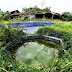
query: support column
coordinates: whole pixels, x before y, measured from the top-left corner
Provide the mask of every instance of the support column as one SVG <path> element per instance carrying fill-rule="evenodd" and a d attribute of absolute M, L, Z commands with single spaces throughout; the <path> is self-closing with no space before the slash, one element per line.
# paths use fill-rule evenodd
<path fill-rule="evenodd" d="M 52 21 L 54 16 L 55 15 L 52 15 Z"/>
<path fill-rule="evenodd" d="M 45 18 L 45 15 L 43 15 L 43 18 Z"/>

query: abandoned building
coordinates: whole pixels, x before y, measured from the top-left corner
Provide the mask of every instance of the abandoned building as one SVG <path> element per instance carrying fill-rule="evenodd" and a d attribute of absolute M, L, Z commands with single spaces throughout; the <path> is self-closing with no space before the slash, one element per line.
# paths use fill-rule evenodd
<path fill-rule="evenodd" d="M 41 18 L 54 19 L 61 19 L 62 14 L 61 13 L 49 12 L 37 12 L 35 16 L 37 18 Z"/>
<path fill-rule="evenodd" d="M 53 19 L 61 19 L 62 14 L 60 13 L 56 13 L 53 15 Z"/>
<path fill-rule="evenodd" d="M 30 15 L 32 13 L 30 12 L 22 12 L 23 15 Z"/>
<path fill-rule="evenodd" d="M 53 14 L 49 12 L 50 13 L 46 12 L 48 13 L 45 13 L 45 17 L 48 19 L 51 19 Z"/>
<path fill-rule="evenodd" d="M 21 15 L 24 15 L 28 17 L 29 14 L 30 16 L 31 12 L 20 12 L 17 10 L 9 12 L 11 13 L 10 16 L 11 19 L 16 18 L 17 18 Z"/>
<path fill-rule="evenodd" d="M 35 18 L 44 18 L 45 17 L 45 13 L 48 13 L 46 12 L 38 11 L 35 16 Z"/>
<path fill-rule="evenodd" d="M 61 19 L 62 15 L 62 13 L 49 12 L 41 11 L 37 11 L 35 15 L 35 18 L 41 18 L 54 19 Z M 10 17 L 11 19 L 16 18 L 18 18 L 20 14 L 22 15 L 26 15 L 28 19 L 29 16 L 30 18 L 31 12 L 23 12 L 21 13 L 17 10 L 9 12 L 11 13 Z"/>
<path fill-rule="evenodd" d="M 16 18 L 20 15 L 20 12 L 17 10 L 9 12 L 11 13 L 10 17 L 11 19 Z"/>

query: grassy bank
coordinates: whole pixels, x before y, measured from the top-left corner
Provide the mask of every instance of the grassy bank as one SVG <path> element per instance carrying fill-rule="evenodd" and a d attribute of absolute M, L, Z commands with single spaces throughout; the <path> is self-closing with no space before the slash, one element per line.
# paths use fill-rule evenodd
<path fill-rule="evenodd" d="M 45 35 L 49 36 L 47 35 L 56 37 L 61 38 L 62 38 L 65 43 L 68 45 L 66 42 L 70 41 L 71 43 L 70 39 L 71 41 L 72 35 L 72 30 L 71 32 L 72 26 L 71 24 L 66 24 L 58 25 L 60 24 L 56 24 L 52 26 L 46 26 L 42 28 L 38 29 L 38 32 L 37 30 L 36 35 Z"/>
<path fill-rule="evenodd" d="M 48 65 L 50 69 L 52 68 L 52 69 L 55 68 L 55 69 L 53 70 L 53 72 L 56 71 L 57 72 L 57 71 L 70 72 L 72 71 L 72 31 L 71 30 L 72 29 L 72 25 L 71 24 L 62 24 L 62 25 L 58 25 L 58 24 L 52 26 L 45 26 L 45 27 L 38 29 L 38 31 L 35 33 L 36 35 L 47 35 L 48 36 L 49 35 L 49 36 L 54 36 L 54 37 L 62 38 L 64 44 L 63 44 L 63 46 L 60 51 L 62 52 L 60 54 L 63 54 L 61 55 L 61 58 L 55 59 L 49 63 L 51 63 L 52 62 L 53 63 L 55 61 L 56 63 L 53 64 L 50 64 L 51 66 L 49 66 L 49 64 Z M 60 65 L 61 62 L 61 65 Z M 64 62 L 64 61 L 66 61 Z M 58 63 L 56 64 L 56 63 Z M 56 61 L 57 61 L 57 62 Z M 59 66 L 58 65 L 59 65 Z"/>
<path fill-rule="evenodd" d="M 69 27 L 71 31 L 72 26 L 69 24 L 68 26 L 67 24 L 63 25 L 57 25 L 57 24 L 53 26 L 47 26 L 39 29 L 35 34 L 36 35 L 46 35 L 60 37 L 63 39 L 64 44 L 63 48 L 60 49 L 61 58 L 58 58 L 56 57 L 52 59 L 46 63 L 42 63 L 34 65 L 26 65 L 22 63 L 19 64 L 15 59 L 14 61 L 14 58 L 11 53 L 11 51 L 6 50 L 7 46 L 10 45 L 10 41 L 12 44 L 12 41 L 16 41 L 14 40 L 17 39 L 17 44 L 18 42 L 18 38 L 20 42 L 21 42 L 20 40 L 22 36 L 27 35 L 27 34 L 22 32 L 22 30 L 16 30 L 8 26 L 7 25 L 2 28 L 0 32 L 0 72 L 5 72 L 3 71 L 10 72 L 71 72 L 72 70 L 72 41 L 71 37 L 72 39 L 72 34 L 69 30 Z M 14 43 L 13 44 L 15 48 L 15 45 L 18 46 Z M 67 26 L 68 28 L 66 31 Z M 12 47 L 11 48 L 12 50 Z"/>
<path fill-rule="evenodd" d="M 65 24 L 60 25 L 62 24 L 56 24 L 52 26 L 50 26 L 56 30 L 63 31 L 67 32 L 72 33 L 72 29 L 71 31 L 72 27 L 72 24 L 67 23 Z"/>
<path fill-rule="evenodd" d="M 34 19 L 30 21 L 31 20 L 23 20 L 17 19 L 14 19 L 6 21 L 4 20 L 0 21 L 0 24 L 5 24 L 14 23 L 18 23 L 29 22 L 33 22 L 44 21 L 49 22 L 53 22 L 57 24 L 63 24 L 67 23 L 72 24 L 72 21 L 69 22 L 60 20 L 54 19 L 55 20 L 47 19 Z"/>
<path fill-rule="evenodd" d="M 27 34 L 22 31 L 23 30 L 17 29 L 17 30 L 10 27 L 11 26 L 5 25 L 1 28 L 0 33 L 0 72 L 3 72 L 6 71 L 4 72 L 11 71 L 13 72 L 14 70 L 15 72 L 19 70 L 17 68 L 20 66 L 19 63 L 14 60 L 12 56 L 11 52 L 6 49 L 7 47 L 10 43 L 11 42 L 18 38 L 21 39 L 22 35 L 23 36 Z M 19 42 L 20 43 L 18 40 L 17 44 Z"/>

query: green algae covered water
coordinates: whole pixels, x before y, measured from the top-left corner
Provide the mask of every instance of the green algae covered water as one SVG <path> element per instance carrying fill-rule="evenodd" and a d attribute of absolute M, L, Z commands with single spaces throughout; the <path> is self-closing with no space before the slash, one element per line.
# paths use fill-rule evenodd
<path fill-rule="evenodd" d="M 52 58 L 56 58 L 54 57 L 58 55 L 58 49 L 61 47 L 57 44 L 52 42 L 41 40 L 43 41 L 37 40 L 33 41 L 28 41 L 23 44 L 23 45 L 16 49 L 18 50 L 15 51 L 16 55 L 16 60 L 19 61 L 23 62 L 25 64 L 29 64 L 27 65 L 34 64 L 42 62 L 46 62 Z"/>

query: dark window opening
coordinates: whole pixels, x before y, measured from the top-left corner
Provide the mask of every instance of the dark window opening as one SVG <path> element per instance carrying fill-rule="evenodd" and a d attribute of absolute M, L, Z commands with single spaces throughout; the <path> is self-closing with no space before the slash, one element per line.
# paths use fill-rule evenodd
<path fill-rule="evenodd" d="M 53 19 L 60 19 L 60 15 L 55 15 L 54 14 Z"/>
<path fill-rule="evenodd" d="M 46 18 L 51 19 L 52 18 L 52 14 L 50 13 L 46 13 L 45 16 Z"/>
<path fill-rule="evenodd" d="M 43 18 L 43 15 L 45 14 L 36 14 L 35 17 L 38 18 Z"/>

